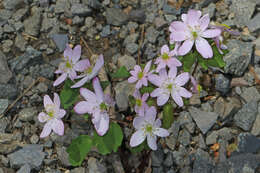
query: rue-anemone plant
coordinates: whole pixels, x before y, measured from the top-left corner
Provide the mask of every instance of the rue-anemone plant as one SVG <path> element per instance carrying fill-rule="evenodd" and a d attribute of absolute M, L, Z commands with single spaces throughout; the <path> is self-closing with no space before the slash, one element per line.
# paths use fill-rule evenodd
<path fill-rule="evenodd" d="M 157 150 L 157 137 L 166 137 L 170 135 L 168 131 L 174 120 L 173 116 L 174 108 L 173 104 L 180 108 L 185 105 L 185 100 L 191 97 L 193 93 L 199 93 L 201 89 L 199 84 L 192 75 L 196 72 L 197 64 L 203 68 L 214 67 L 222 68 L 226 65 L 222 58 L 227 52 L 227 48 L 223 34 L 225 32 L 236 35 L 240 33 L 232 31 L 229 26 L 218 24 L 211 22 L 208 14 L 202 15 L 201 11 L 195 10 L 189 10 L 187 14 L 181 14 L 181 21 L 174 21 L 169 25 L 170 36 L 169 45 L 163 45 L 160 49 L 160 54 L 155 60 L 151 60 L 145 64 L 135 65 L 133 69 L 128 72 L 125 66 L 120 68 L 114 73 L 108 73 L 112 79 L 121 78 L 128 79 L 129 83 L 135 84 L 135 90 L 129 98 L 130 105 L 135 112 L 135 116 L 133 119 L 133 133 L 128 141 L 128 147 L 133 152 L 137 152 L 143 149 L 148 149 Z M 110 95 L 104 94 L 103 90 L 111 83 L 108 81 L 100 81 L 97 76 L 104 64 L 104 56 L 100 54 L 95 63 L 91 64 L 88 59 L 81 59 L 81 45 L 76 45 L 73 49 L 68 44 L 64 51 L 62 61 L 55 73 L 61 75 L 54 81 L 53 86 L 58 86 L 65 82 L 60 94 L 54 93 L 54 97 L 53 101 L 48 95 L 44 95 L 44 105 L 45 111 L 39 113 L 38 118 L 40 122 L 45 123 L 40 138 L 48 137 L 52 131 L 61 136 L 64 134 L 64 125 L 61 119 L 70 112 L 74 112 L 79 115 L 73 116 L 83 116 L 87 119 L 90 117 L 95 130 L 94 134 L 88 135 L 82 135 L 73 140 L 67 149 L 70 163 L 74 166 L 79 166 L 94 146 L 103 155 L 116 152 L 122 144 L 123 138 L 123 132 L 120 125 L 115 120 L 111 121 L 111 111 L 115 106 L 114 100 Z M 162 110 L 162 121 L 156 115 Z"/>

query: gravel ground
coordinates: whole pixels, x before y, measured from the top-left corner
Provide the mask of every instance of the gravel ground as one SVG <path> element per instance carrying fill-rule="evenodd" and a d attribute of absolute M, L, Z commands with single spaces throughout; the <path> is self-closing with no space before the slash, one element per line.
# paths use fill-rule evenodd
<path fill-rule="evenodd" d="M 1 0 L 0 6 L 0 114 L 7 111 L 0 120 L 0 173 L 40 173 L 58 173 L 63 172 L 70 173 L 121 173 L 125 172 L 182 173 L 260 173 L 260 96 L 259 92 L 260 64 L 260 0 L 192 0 L 186 0 L 177 8 L 166 0 Z M 132 154 L 127 147 L 132 128 L 124 127 L 125 136 L 124 145 L 118 152 L 105 156 L 98 154 L 95 150 L 91 151 L 81 166 L 76 168 L 70 165 L 66 151 L 72 139 L 81 134 L 89 134 L 93 132 L 92 124 L 80 116 L 69 114 L 64 118 L 65 126 L 65 135 L 61 137 L 52 133 L 49 137 L 42 139 L 38 138 L 44 125 L 38 121 L 37 116 L 43 109 L 43 95 L 59 92 L 61 87 L 55 88 L 51 85 L 56 78 L 54 73 L 66 44 L 82 44 L 83 50 L 82 58 L 88 58 L 91 54 L 81 41 L 81 36 L 86 41 L 91 50 L 97 54 L 103 53 L 107 71 L 112 72 L 123 65 L 130 69 L 135 65 L 140 53 L 142 62 L 156 58 L 162 45 L 168 43 L 169 35 L 168 28 L 171 21 L 180 19 L 180 14 L 192 8 L 201 10 L 205 13 L 209 13 L 212 20 L 229 25 L 234 29 L 241 32 L 241 36 L 232 36 L 227 43 L 230 51 L 224 58 L 227 65 L 224 69 L 210 69 L 206 71 L 200 68 L 195 77 L 200 80 L 203 90 L 200 94 L 194 95 L 191 99 L 189 105 L 175 113 L 175 120 L 170 130 L 172 135 L 158 142 L 158 150 Z M 133 86 L 128 84 L 127 80 L 111 81 L 116 105 L 116 116 L 124 117 L 132 113 L 129 108 L 127 95 L 133 90 Z M 6 110 L 21 94 L 22 96 L 10 110 Z M 27 94 L 22 94 L 28 88 Z"/>

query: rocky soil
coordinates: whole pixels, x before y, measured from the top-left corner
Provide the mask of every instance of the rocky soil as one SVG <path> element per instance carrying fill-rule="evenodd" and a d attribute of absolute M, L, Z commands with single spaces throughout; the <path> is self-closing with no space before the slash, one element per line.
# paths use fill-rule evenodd
<path fill-rule="evenodd" d="M 260 0 L 183 0 L 183 4 L 170 3 L 166 0 L 1 0 L 0 6 L 0 114 L 4 113 L 0 120 L 0 173 L 62 173 L 111 173 L 135 172 L 172 173 L 260 173 L 260 95 L 259 91 L 260 79 Z M 171 21 L 180 19 L 180 14 L 191 8 L 198 9 L 205 13 L 209 13 L 212 20 L 229 25 L 234 29 L 241 32 L 240 36 L 231 37 L 227 44 L 230 51 L 224 58 L 227 65 L 224 69 L 210 69 L 206 71 L 199 69 L 196 76 L 203 88 L 200 94 L 194 95 L 191 99 L 189 105 L 175 112 L 175 120 L 170 130 L 171 134 L 168 138 L 158 141 L 159 147 L 157 151 L 145 151 L 137 154 L 133 154 L 127 149 L 129 136 L 132 132 L 132 128 L 123 126 L 125 134 L 125 141 L 118 153 L 103 156 L 92 150 L 81 166 L 76 168 L 70 165 L 66 150 L 72 139 L 81 134 L 90 134 L 93 130 L 92 124 L 76 114 L 67 114 L 64 119 L 65 125 L 65 135 L 61 137 L 53 134 L 43 140 L 38 137 L 44 125 L 38 121 L 37 116 L 43 109 L 43 95 L 58 92 L 61 88 L 55 88 L 51 85 L 56 77 L 54 73 L 66 44 L 81 44 L 83 48 L 82 58 L 89 58 L 90 53 L 79 38 L 83 38 L 94 53 L 104 53 L 106 68 L 108 72 L 113 72 L 119 67 L 125 65 L 129 70 L 136 64 L 139 54 L 144 64 L 147 60 L 156 58 L 162 45 L 168 43 L 169 35 L 168 28 Z M 122 81 L 111 81 L 116 105 L 116 116 L 121 118 L 134 114 L 129 110 L 128 97 L 134 87 L 124 80 Z M 20 100 L 12 104 L 21 94 Z M 11 109 L 7 108 L 12 103 Z"/>

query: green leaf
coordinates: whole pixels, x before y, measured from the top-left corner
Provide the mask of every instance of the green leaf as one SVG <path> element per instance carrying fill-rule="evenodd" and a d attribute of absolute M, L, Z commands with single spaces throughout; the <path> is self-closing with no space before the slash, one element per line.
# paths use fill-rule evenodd
<path fill-rule="evenodd" d="M 183 68 L 184 72 L 190 72 L 192 66 L 195 62 L 196 61 L 196 57 L 194 53 L 191 52 L 182 57 L 181 61 L 183 65 Z"/>
<path fill-rule="evenodd" d="M 200 56 L 197 57 L 198 60 L 198 64 L 205 70 L 207 70 L 208 69 L 207 60 Z"/>
<path fill-rule="evenodd" d="M 139 145 L 135 147 L 130 147 L 130 149 L 131 153 L 135 154 L 140 152 L 145 149 L 145 150 L 149 150 L 149 148 L 147 144 L 147 143 L 146 139 L 144 142 Z"/>
<path fill-rule="evenodd" d="M 93 138 L 94 145 L 96 146 L 99 152 L 103 155 L 105 155 L 111 153 L 112 151 L 116 152 L 119 146 L 121 146 L 121 145 L 123 138 L 123 133 L 120 126 L 116 123 L 112 122 L 111 124 L 110 122 L 110 126 L 108 132 L 103 136 L 99 136 L 95 131 Z"/>
<path fill-rule="evenodd" d="M 150 93 L 153 92 L 153 91 L 155 88 L 156 87 L 150 86 L 145 87 L 147 86 L 143 86 L 140 90 L 141 95 L 142 94 L 146 93 Z"/>
<path fill-rule="evenodd" d="M 89 151 L 91 150 L 92 146 L 92 141 L 90 137 L 86 135 L 82 135 L 74 139 L 73 139 L 71 144 L 70 145 L 66 150 L 69 155 L 69 162 L 70 162 L 72 166 L 80 166 L 82 162 L 85 158 Z"/>
<path fill-rule="evenodd" d="M 70 88 L 74 83 L 70 80 L 66 80 L 63 88 L 60 94 L 61 105 L 62 105 L 64 109 L 68 109 L 69 108 L 77 101 L 79 94 L 79 90 L 77 89 Z"/>
<path fill-rule="evenodd" d="M 109 87 L 110 82 L 108 81 L 100 81 L 100 84 L 103 90 L 105 90 L 108 85 Z M 93 91 L 94 90 L 92 82 L 87 82 L 89 83 L 85 83 L 83 86 L 83 88 L 86 88 Z"/>
<path fill-rule="evenodd" d="M 88 119 L 90 116 L 91 115 L 87 113 L 83 115 L 84 119 L 87 120 L 88 120 Z"/>
<path fill-rule="evenodd" d="M 171 104 L 166 104 L 165 106 L 164 104 L 163 111 L 163 128 L 167 129 L 170 128 L 174 120 L 173 109 L 173 105 Z"/>
<path fill-rule="evenodd" d="M 126 68 L 127 67 L 123 66 L 119 68 L 116 72 L 111 74 L 111 77 L 115 79 L 118 78 L 127 78 L 131 75 L 130 74 Z"/>
<path fill-rule="evenodd" d="M 154 106 L 156 107 L 157 105 L 156 100 L 152 98 L 149 98 L 147 102 L 147 104 L 149 107 Z"/>
<path fill-rule="evenodd" d="M 128 98 L 129 100 L 130 106 L 133 107 L 135 106 L 136 102 L 135 98 L 131 95 L 130 94 Z"/>

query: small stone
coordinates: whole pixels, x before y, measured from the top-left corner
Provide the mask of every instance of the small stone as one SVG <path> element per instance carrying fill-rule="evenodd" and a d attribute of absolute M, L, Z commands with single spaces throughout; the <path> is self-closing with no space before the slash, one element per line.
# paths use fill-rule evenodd
<path fill-rule="evenodd" d="M 146 14 L 144 10 L 142 9 L 138 9 L 136 10 L 131 10 L 129 14 L 129 20 L 134 21 L 140 23 L 144 23 L 146 19 Z"/>
<path fill-rule="evenodd" d="M 87 171 L 90 173 L 107 173 L 107 168 L 96 159 L 92 157 L 91 156 L 88 160 L 88 166 Z"/>
<path fill-rule="evenodd" d="M 4 40 L 2 46 L 3 52 L 6 53 L 10 52 L 11 48 L 12 48 L 13 42 L 12 40 Z"/>
<path fill-rule="evenodd" d="M 124 24 L 128 21 L 128 17 L 126 13 L 124 13 L 121 9 L 117 8 L 107 8 L 106 10 L 106 14 L 105 16 L 108 24 L 114 25 L 116 26 L 120 26 Z"/>
<path fill-rule="evenodd" d="M 44 83 L 42 82 L 38 84 L 36 88 L 37 88 L 38 91 L 39 89 L 40 93 L 46 93 L 48 89 L 48 86 Z"/>
<path fill-rule="evenodd" d="M 77 15 L 83 17 L 89 16 L 92 12 L 92 10 L 87 6 L 83 4 L 75 3 L 77 4 L 73 4 L 71 8 L 71 11 L 73 15 Z"/>
<path fill-rule="evenodd" d="M 210 5 L 208 6 L 209 7 L 203 8 L 202 13 L 205 14 L 209 14 L 209 17 L 212 18 L 215 14 L 216 9 L 216 5 L 214 3 L 210 3 Z"/>
<path fill-rule="evenodd" d="M 248 68 L 249 63 L 250 63 L 253 51 L 253 44 L 251 43 L 244 42 L 237 40 L 229 40 L 228 44 L 227 45 L 229 49 L 229 53 L 224 56 L 224 60 L 226 63 L 226 65 L 224 69 L 225 73 L 228 73 L 232 75 L 238 76 L 242 76 L 247 68 Z"/>
<path fill-rule="evenodd" d="M 127 55 L 123 55 L 125 56 L 122 56 L 118 58 L 118 62 L 117 62 L 119 67 L 125 66 L 128 71 L 133 69 L 136 64 L 136 63 L 135 59 L 131 56 Z"/>
<path fill-rule="evenodd" d="M 204 138 L 202 134 L 200 132 L 199 137 L 199 142 L 198 143 L 200 148 L 202 149 L 206 149 L 206 146 Z"/>
<path fill-rule="evenodd" d="M 102 8 L 102 4 L 98 1 L 100 0 L 82 0 L 82 4 L 83 3 L 89 6 L 90 6 L 90 7 L 98 10 L 98 9 Z"/>
<path fill-rule="evenodd" d="M 168 128 L 169 133 L 170 131 L 170 136 L 166 138 L 166 144 L 171 150 L 175 150 L 175 147 L 178 140 L 178 137 L 180 126 L 179 122 L 175 121 L 174 121 L 169 130 Z"/>
<path fill-rule="evenodd" d="M 256 118 L 257 112 L 257 102 L 253 101 L 243 105 L 243 107 L 235 114 L 234 119 L 235 125 L 241 128 L 246 131 L 249 131 L 251 128 Z"/>
<path fill-rule="evenodd" d="M 136 43 L 137 39 L 138 41 L 139 34 L 137 33 L 133 33 L 135 34 L 131 34 L 126 37 L 124 41 L 123 45 L 126 45 L 130 43 Z"/>
<path fill-rule="evenodd" d="M 182 145 L 186 146 L 190 144 L 191 135 L 190 134 L 186 129 L 184 129 L 179 132 L 178 140 Z"/>
<path fill-rule="evenodd" d="M 106 25 L 106 26 L 102 28 L 102 31 L 100 35 L 103 37 L 106 37 L 110 35 L 110 25 Z"/>
<path fill-rule="evenodd" d="M 23 20 L 25 17 L 25 16 L 28 12 L 28 8 L 22 8 L 16 11 L 15 12 L 12 17 L 14 20 L 18 22 L 19 21 Z"/>
<path fill-rule="evenodd" d="M 251 133 L 256 136 L 260 135 L 260 114 L 258 113 L 256 117 L 256 119 L 254 123 L 252 128 Z"/>
<path fill-rule="evenodd" d="M 72 20 L 72 24 L 75 25 L 82 25 L 84 22 L 84 18 L 82 18 L 84 17 L 74 16 Z"/>
<path fill-rule="evenodd" d="M 163 162 L 164 156 L 164 154 L 162 148 L 158 147 L 159 148 L 155 151 L 152 151 L 151 154 L 151 158 L 152 162 L 151 165 L 157 167 L 161 166 Z"/>
<path fill-rule="evenodd" d="M 213 109 L 209 102 L 207 102 L 202 104 L 201 103 L 201 107 L 202 111 L 208 112 L 212 112 L 213 110 Z"/>
<path fill-rule="evenodd" d="M 58 48 L 60 52 L 63 52 L 65 50 L 66 46 L 68 43 L 68 38 L 67 34 L 54 34 L 49 37 L 52 38 Z"/>
<path fill-rule="evenodd" d="M 119 109 L 119 111 L 123 111 L 127 110 L 128 106 L 128 99 L 129 95 L 130 95 L 134 92 L 135 88 L 135 85 L 133 84 L 129 84 L 127 80 L 125 81 L 123 81 L 116 84 L 115 89 L 115 93 L 116 91 L 115 97 L 116 103 Z"/>
<path fill-rule="evenodd" d="M 24 52 L 26 48 L 27 42 L 22 36 L 23 35 L 17 34 L 16 38 L 15 39 L 15 46 L 20 49 L 20 51 Z"/>
<path fill-rule="evenodd" d="M 259 151 L 260 147 L 260 139 L 253 135 L 249 133 L 240 133 L 238 137 L 238 149 L 237 147 L 238 152 L 243 153 L 257 153 Z"/>
<path fill-rule="evenodd" d="M 217 141 L 218 133 L 215 131 L 214 131 L 206 137 L 206 144 L 208 145 L 215 144 Z"/>
<path fill-rule="evenodd" d="M 250 88 L 246 88 L 244 89 L 242 94 L 240 95 L 247 101 L 245 102 L 258 101 L 260 100 L 260 95 L 258 91 L 255 87 L 248 87 Z"/>
<path fill-rule="evenodd" d="M 225 102 L 223 98 L 221 97 L 219 97 L 214 104 L 214 112 L 218 113 L 220 116 L 223 116 L 225 109 Z"/>
<path fill-rule="evenodd" d="M 7 24 L 3 26 L 5 27 L 3 29 L 4 33 L 13 33 L 15 30 L 13 27 Z"/>
<path fill-rule="evenodd" d="M 70 4 L 68 0 L 56 0 L 56 4 L 54 8 L 55 13 L 58 14 L 66 12 L 64 11 L 69 11 L 70 5 Z"/>
<path fill-rule="evenodd" d="M 43 147 L 39 145 L 33 144 L 29 145 L 24 146 L 22 149 L 21 149 L 13 153 L 8 155 L 8 157 L 10 160 L 10 164 L 12 168 L 18 168 L 26 164 L 29 164 L 32 169 L 37 169 L 38 171 L 41 165 L 42 165 L 45 154 L 42 150 L 43 150 Z"/>
<path fill-rule="evenodd" d="M 57 149 L 58 159 L 61 161 L 62 165 L 67 166 L 71 166 L 70 162 L 69 161 L 69 156 L 67 152 L 66 153 L 66 148 L 64 147 L 58 147 Z"/>
<path fill-rule="evenodd" d="M 30 173 L 31 172 L 31 168 L 29 164 L 26 164 L 20 168 L 17 173 Z"/>
<path fill-rule="evenodd" d="M 161 28 L 166 25 L 167 25 L 167 23 L 164 19 L 160 17 L 156 17 L 154 23 L 155 21 L 155 25 L 157 29 Z"/>
<path fill-rule="evenodd" d="M 70 171 L 70 173 L 86 173 L 86 172 L 85 168 L 81 167 L 77 167 L 79 168 L 75 168 Z"/>
<path fill-rule="evenodd" d="M 201 104 L 200 95 L 198 94 L 192 94 L 192 96 L 189 100 L 189 104 L 192 105 L 200 105 Z"/>
<path fill-rule="evenodd" d="M 6 61 L 6 58 L 4 54 L 0 51 L 0 83 L 4 83 L 5 84 L 10 80 L 12 76 L 12 72 L 10 70 Z"/>
<path fill-rule="evenodd" d="M 138 47 L 140 47 L 135 43 L 130 43 L 126 45 L 126 49 L 129 53 L 133 55 L 134 54 L 138 51 Z"/>
<path fill-rule="evenodd" d="M 172 153 L 168 152 L 166 157 L 163 163 L 163 165 L 165 165 L 167 167 L 171 167 L 173 164 L 173 160 Z"/>
<path fill-rule="evenodd" d="M 33 144 L 37 144 L 39 140 L 39 139 L 38 135 L 34 134 L 30 137 L 30 142 Z"/>
<path fill-rule="evenodd" d="M 30 108 L 26 108 L 22 109 L 19 113 L 19 117 L 18 118 L 23 121 L 32 121 L 34 118 L 34 116 L 37 116 L 38 112 L 36 108 L 37 107 L 28 107 Z"/>
<path fill-rule="evenodd" d="M 215 86 L 216 90 L 220 92 L 222 95 L 226 95 L 229 92 L 230 88 L 230 79 L 229 79 L 222 74 L 218 74 L 217 76 L 216 74 L 215 82 Z"/>
<path fill-rule="evenodd" d="M 3 4 L 4 8 L 10 10 L 14 10 L 20 5 L 24 3 L 24 1 L 22 0 L 14 0 L 16 1 L 10 0 L 3 0 Z"/>
<path fill-rule="evenodd" d="M 40 31 L 41 23 L 41 11 L 38 9 L 36 9 L 31 17 L 30 17 L 24 21 L 25 32 L 30 35 L 37 37 Z"/>
<path fill-rule="evenodd" d="M 257 14 L 254 18 L 249 21 L 248 26 L 249 30 L 252 32 L 253 32 L 259 29 L 260 27 L 260 21 L 259 23 L 260 19 L 260 14 Z"/>
<path fill-rule="evenodd" d="M 218 117 L 218 114 L 217 114 L 213 112 L 205 112 L 198 109 L 194 107 L 191 107 L 189 110 L 190 114 L 196 123 L 198 127 L 199 127 L 203 134 L 206 134 L 209 129 L 214 125 Z"/>
<path fill-rule="evenodd" d="M 155 43 L 156 42 L 159 35 L 159 32 L 152 26 L 150 26 L 146 31 L 148 41 L 152 43 Z"/>
<path fill-rule="evenodd" d="M 13 84 L 1 84 L 0 82 L 0 92 L 1 90 L 0 94 L 0 98 L 9 99 L 15 99 L 17 97 L 18 93 L 18 91 L 15 85 Z"/>
<path fill-rule="evenodd" d="M 85 25 L 87 28 L 91 28 L 95 23 L 95 20 L 91 17 L 86 17 L 85 21 Z"/>
<path fill-rule="evenodd" d="M 169 5 L 167 4 L 169 3 L 164 3 L 163 10 L 163 11 L 165 14 L 169 14 L 176 15 L 181 13 L 181 9 L 179 8 L 178 10 L 175 8 Z"/>

